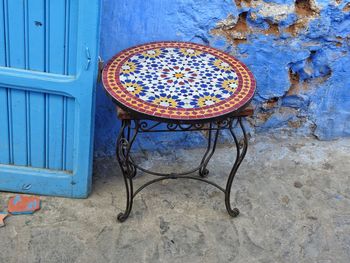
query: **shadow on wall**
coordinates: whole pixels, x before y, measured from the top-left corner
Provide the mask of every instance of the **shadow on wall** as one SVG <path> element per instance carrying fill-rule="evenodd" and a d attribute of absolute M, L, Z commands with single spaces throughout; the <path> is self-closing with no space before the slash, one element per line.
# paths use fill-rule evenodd
<path fill-rule="evenodd" d="M 350 0 L 341 1 L 317 0 L 260 0 L 256 1 L 242 0 L 186 0 L 153 0 L 143 1 L 139 0 L 119 1 L 104 0 L 101 35 L 101 54 L 105 62 L 121 50 L 131 46 L 151 41 L 168 40 L 192 41 L 213 46 L 229 52 L 243 61 L 251 68 L 257 79 L 258 90 L 253 103 L 256 108 L 256 115 L 248 120 L 253 133 L 285 129 L 304 135 L 314 135 L 321 139 L 330 139 L 350 135 L 350 68 L 345 65 L 350 65 L 350 45 L 349 41 L 350 29 Z M 113 103 L 105 94 L 100 85 L 97 91 L 97 100 L 95 142 L 95 157 L 114 154 L 115 138 L 120 125 L 116 119 Z M 197 146 L 201 144 L 201 136 L 187 139 L 187 146 Z M 154 148 L 156 139 L 149 136 L 145 142 L 150 148 Z M 175 142 L 181 141 L 180 137 L 174 138 Z"/>

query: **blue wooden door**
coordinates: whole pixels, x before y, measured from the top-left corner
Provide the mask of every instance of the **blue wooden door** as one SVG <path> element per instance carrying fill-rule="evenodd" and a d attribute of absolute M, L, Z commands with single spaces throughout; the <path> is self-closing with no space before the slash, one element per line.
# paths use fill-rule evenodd
<path fill-rule="evenodd" d="M 91 187 L 92 159 L 92 148 L 95 88 L 98 59 L 99 20 L 100 0 L 0 0 L 0 191 L 8 191 L 74 197 L 87 197 Z"/>

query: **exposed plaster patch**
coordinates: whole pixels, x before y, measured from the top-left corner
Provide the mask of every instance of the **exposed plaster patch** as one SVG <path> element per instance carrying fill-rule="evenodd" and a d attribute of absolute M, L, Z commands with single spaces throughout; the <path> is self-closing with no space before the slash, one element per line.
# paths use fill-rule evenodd
<path fill-rule="evenodd" d="M 276 107 L 277 105 L 278 107 L 279 98 L 277 97 L 273 97 L 275 98 L 272 98 L 263 103 L 261 108 L 265 110 L 270 110 Z"/>
<path fill-rule="evenodd" d="M 301 128 L 302 126 L 307 120 L 305 117 L 301 117 L 296 120 L 292 121 L 288 121 L 288 126 L 295 129 Z"/>
<path fill-rule="evenodd" d="M 276 36 L 280 35 L 280 30 L 278 24 L 274 23 L 271 21 L 267 20 L 266 22 L 268 23 L 269 27 L 268 29 L 264 30 L 263 34 L 264 33 L 266 35 L 276 35 Z"/>
<path fill-rule="evenodd" d="M 310 21 L 319 16 L 320 12 L 319 8 L 317 6 L 314 1 L 315 0 L 296 0 L 295 3 L 295 13 L 296 13 L 298 17 L 297 21 L 285 29 L 286 32 L 291 34 L 293 36 L 297 36 L 299 32 L 307 28 Z"/>
<path fill-rule="evenodd" d="M 315 2 L 315 0 L 296 0 L 294 5 L 270 3 L 267 3 L 260 0 L 258 1 L 250 1 L 236 0 L 236 4 L 240 9 L 244 3 L 245 8 L 242 8 L 238 16 L 230 15 L 228 18 L 217 23 L 217 27 L 210 32 L 215 35 L 223 35 L 232 43 L 236 45 L 245 42 L 247 36 L 253 33 L 261 33 L 267 35 L 273 35 L 278 36 L 283 32 L 289 33 L 293 36 L 297 36 L 300 31 L 307 28 L 310 21 L 319 16 L 320 11 Z M 248 23 L 247 19 L 254 23 L 261 24 L 261 28 Z M 293 22 L 293 15 L 297 17 L 297 20 L 289 26 L 286 26 L 292 22 Z"/>
<path fill-rule="evenodd" d="M 320 11 L 316 4 L 314 0 L 296 0 L 295 3 L 295 11 L 299 16 L 304 17 L 319 15 Z"/>
<path fill-rule="evenodd" d="M 253 0 L 235 0 L 236 6 L 240 8 L 243 6 L 250 6 L 252 1 Z"/>
<path fill-rule="evenodd" d="M 216 26 L 217 29 L 228 30 L 229 30 L 235 27 L 238 21 L 238 17 L 236 17 L 231 14 L 230 14 L 227 18 L 218 22 Z"/>
<path fill-rule="evenodd" d="M 313 84 L 321 84 L 328 80 L 332 76 L 332 71 L 328 65 L 326 64 L 321 65 L 317 65 L 317 59 L 318 55 L 317 51 L 311 51 L 309 57 L 305 60 L 304 65 L 300 70 L 296 71 L 293 70 L 294 63 L 290 63 L 289 76 L 290 81 L 291 85 L 290 88 L 286 94 L 287 96 L 300 94 L 303 91 L 305 91 L 316 85 Z M 314 72 L 319 69 L 322 65 L 322 71 Z M 302 74 L 303 78 L 299 75 Z M 296 63 L 301 63 L 300 61 Z M 312 81 L 312 85 L 310 85 Z"/>
<path fill-rule="evenodd" d="M 299 18 L 296 22 L 285 29 L 285 33 L 286 32 L 290 34 L 295 37 L 296 36 L 297 36 L 300 31 L 306 28 L 310 20 L 310 18 L 303 17 L 305 18 Z"/>
<path fill-rule="evenodd" d="M 335 41 L 335 46 L 338 47 L 342 47 L 343 45 L 343 38 L 338 36 L 337 38 L 336 36 L 334 43 Z"/>
<path fill-rule="evenodd" d="M 273 35 L 278 36 L 285 32 L 290 34 L 293 36 L 297 36 L 301 31 L 306 29 L 311 21 L 320 15 L 320 10 L 314 0 L 296 0 L 294 4 L 281 4 L 270 2 L 265 2 L 261 0 L 252 1 L 244 0 L 236 0 L 235 2 L 240 11 L 239 15 L 230 15 L 225 19 L 217 23 L 217 27 L 211 31 L 212 34 L 224 36 L 231 43 L 237 45 L 246 42 L 249 35 L 256 33 L 261 33 L 267 35 Z"/>
<path fill-rule="evenodd" d="M 248 119 L 249 123 L 258 130 L 267 130 L 271 128 L 290 128 L 302 130 L 308 133 L 311 126 L 310 134 L 314 133 L 313 117 L 310 113 L 314 111 L 315 101 L 320 102 L 315 99 L 315 90 L 329 89 L 334 86 L 334 79 L 332 75 L 337 76 L 344 70 L 343 66 L 335 67 L 335 61 L 340 57 L 346 56 L 350 40 L 347 36 L 349 21 L 348 13 L 343 12 L 350 12 L 350 5 L 340 0 L 338 4 L 318 0 L 270 1 L 257 0 L 255 1 L 235 1 L 239 8 L 235 14 L 236 18 L 224 22 L 215 33 L 226 37 L 228 43 L 237 45 L 243 43 L 237 47 L 233 47 L 232 52 L 251 66 L 254 72 L 259 78 L 260 85 L 254 104 L 256 108 L 255 116 Z M 284 72 L 278 72 L 268 66 L 270 61 Z M 266 72 L 260 70 L 266 66 Z M 326 101 L 333 101 L 327 97 Z"/>
<path fill-rule="evenodd" d="M 300 117 L 299 114 L 300 113 L 298 109 L 291 108 L 285 107 L 280 107 L 278 108 L 274 108 L 268 111 L 261 111 L 257 113 L 255 117 L 252 117 L 249 121 L 250 124 L 254 126 L 258 129 L 264 129 L 264 127 L 267 127 L 273 123 L 279 125 L 276 128 L 285 126 L 282 124 L 286 123 L 287 126 L 292 125 L 301 127 L 304 122 L 305 124 L 306 118 Z"/>
<path fill-rule="evenodd" d="M 304 127 L 309 120 L 304 113 L 308 111 L 310 103 L 310 97 L 307 95 L 309 90 L 314 88 L 328 80 L 333 73 L 327 63 L 327 60 L 322 60 L 324 55 L 322 50 L 320 51 L 312 50 L 309 55 L 302 60 L 290 63 L 289 75 L 290 83 L 290 89 L 283 95 L 278 97 L 274 97 L 266 101 L 259 103 L 256 107 L 256 116 L 251 121 L 252 124 L 259 129 L 263 129 L 274 125 L 283 125 L 284 122 L 286 126 L 298 129 Z"/>
<path fill-rule="evenodd" d="M 292 69 L 289 69 L 289 77 L 291 85 L 289 91 L 288 89 L 287 95 L 294 95 L 299 94 L 302 89 L 305 89 L 305 81 L 304 83 L 300 83 L 300 77 L 298 73 L 297 72 L 293 72 Z"/>
<path fill-rule="evenodd" d="M 261 5 L 256 2 L 254 5 L 259 9 L 257 13 L 261 16 L 264 17 L 271 19 L 269 20 L 273 19 L 273 23 L 277 23 L 287 19 L 289 14 L 293 14 L 295 10 L 294 9 L 293 5 L 284 5 L 272 3 L 265 3 Z"/>
<path fill-rule="evenodd" d="M 348 2 L 342 10 L 344 12 L 350 12 L 350 1 L 349 4 Z"/>
<path fill-rule="evenodd" d="M 249 124 L 255 127 L 259 127 L 260 126 L 268 120 L 274 113 L 273 111 L 268 111 L 270 112 L 258 112 L 255 116 L 247 118 Z"/>
<path fill-rule="evenodd" d="M 248 12 L 242 12 L 239 16 L 238 20 L 236 24 L 232 29 L 231 34 L 236 35 L 234 34 L 238 33 L 242 35 L 245 35 L 251 31 L 247 24 L 247 18 Z"/>
<path fill-rule="evenodd" d="M 222 24 L 218 24 L 217 28 L 212 30 L 211 33 L 215 35 L 224 35 L 227 40 L 232 43 L 236 45 L 240 44 L 241 43 L 246 42 L 247 36 L 247 34 L 251 33 L 251 29 L 248 27 L 247 22 L 247 17 L 248 13 L 246 12 L 241 12 L 233 25 L 227 26 L 227 21 Z M 233 17 L 230 21 L 234 21 Z"/>
<path fill-rule="evenodd" d="M 272 116 L 274 112 L 272 111 L 268 112 L 261 112 L 257 114 L 257 119 L 261 122 L 265 122 Z"/>

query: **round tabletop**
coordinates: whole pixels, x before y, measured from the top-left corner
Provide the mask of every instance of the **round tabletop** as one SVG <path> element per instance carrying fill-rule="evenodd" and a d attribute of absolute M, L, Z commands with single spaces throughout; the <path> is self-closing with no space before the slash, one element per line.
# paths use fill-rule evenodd
<path fill-rule="evenodd" d="M 235 58 L 219 50 L 207 46 L 184 42 L 155 42 L 134 47 L 123 51 L 110 60 L 104 69 L 102 77 L 105 89 L 118 105 L 134 114 L 140 114 L 147 118 L 185 122 L 209 120 L 221 118 L 241 109 L 249 103 L 254 95 L 256 84 L 253 74 L 244 64 Z"/>

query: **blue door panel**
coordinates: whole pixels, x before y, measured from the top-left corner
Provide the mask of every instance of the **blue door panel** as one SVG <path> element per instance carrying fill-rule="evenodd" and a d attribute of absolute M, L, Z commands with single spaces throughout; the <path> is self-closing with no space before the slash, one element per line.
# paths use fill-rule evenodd
<path fill-rule="evenodd" d="M 0 88 L 0 123 L 2 128 L 0 130 L 0 163 L 10 163 L 10 149 L 9 142 L 10 144 L 9 129 L 9 118 L 8 107 L 7 103 L 8 91 L 5 89 Z"/>
<path fill-rule="evenodd" d="M 1 146 L 2 146 L 0 164 L 24 166 L 57 170 L 69 171 L 73 170 L 74 155 L 75 107 L 75 100 L 65 96 L 41 93 L 32 91 L 26 91 L 14 88 L 0 88 L 0 99 L 2 107 L 0 113 L 2 139 Z"/>
<path fill-rule="evenodd" d="M 2 190 L 5 191 L 10 191 L 21 192 L 46 195 L 51 195 L 71 197 L 84 197 L 87 195 L 75 189 L 74 184 L 72 180 L 72 174 L 66 173 L 62 173 L 58 171 L 41 169 L 33 169 L 24 167 L 14 166 L 7 166 L 3 165 L 1 168 L 2 173 L 9 175 L 1 178 Z"/>
<path fill-rule="evenodd" d="M 9 50 L 7 52 L 8 56 L 8 66 L 11 67 L 21 68 L 25 68 L 25 43 L 24 38 L 25 40 L 25 33 L 24 6 L 22 0 L 7 0 L 5 10 L 8 13 L 4 16 L 7 18 L 7 30 L 5 31 L 7 34 L 6 38 L 7 42 L 6 48 Z"/>
<path fill-rule="evenodd" d="M 74 155 L 75 149 L 74 144 L 75 128 L 74 130 L 75 124 L 75 100 L 71 98 L 70 98 L 66 100 L 65 111 L 65 122 L 66 124 L 64 128 L 65 128 L 65 142 L 64 147 L 65 147 L 64 151 L 65 153 L 64 166 L 64 170 L 73 171 L 74 161 Z"/>
<path fill-rule="evenodd" d="M 5 19 L 4 15 L 5 15 L 4 5 L 4 1 L 0 1 L 0 10 L 2 10 L 2 12 L 0 12 L 0 45 L 1 47 L 5 47 L 5 37 L 3 37 L 7 34 L 5 34 L 6 28 Z M 6 66 L 6 64 L 7 64 L 5 60 L 6 58 L 6 49 L 4 48 L 0 48 L 0 66 Z"/>
<path fill-rule="evenodd" d="M 62 74 L 66 74 L 67 66 L 66 55 L 67 49 L 65 49 L 65 45 L 67 44 L 68 38 L 66 38 L 66 20 L 68 16 L 65 16 L 65 1 L 50 1 L 48 3 L 47 14 L 49 22 L 46 29 L 49 36 L 48 49 L 48 71 L 53 73 Z"/>
<path fill-rule="evenodd" d="M 79 1 L 57 0 L 53 1 L 45 0 L 37 0 L 33 1 L 25 0 L 3 0 L 0 4 L 2 12 L 0 12 L 0 27 L 1 31 L 0 40 L 1 49 L 0 54 L 0 65 L 7 67 L 40 71 L 44 72 L 68 75 L 72 75 L 76 73 L 76 55 L 78 23 Z"/>
<path fill-rule="evenodd" d="M 10 99 L 11 101 L 9 109 L 11 113 L 11 117 L 12 123 L 10 124 L 12 128 L 12 140 L 10 143 L 12 147 L 13 163 L 14 164 L 22 166 L 27 166 L 27 139 L 26 128 L 25 124 L 26 116 L 26 106 L 25 102 L 26 98 L 26 91 L 21 91 L 13 89 L 10 92 Z"/>
<path fill-rule="evenodd" d="M 26 43 L 28 52 L 28 69 L 32 70 L 41 71 L 45 72 L 45 27 L 45 23 L 42 21 L 45 21 L 45 0 L 36 0 L 34 1 L 26 1 L 26 17 L 27 21 L 32 21 L 30 26 L 28 22 L 27 25 Z"/>
<path fill-rule="evenodd" d="M 49 101 L 48 99 L 49 107 L 48 105 L 49 112 L 48 121 L 49 119 L 48 128 L 48 136 L 49 134 L 48 143 L 48 169 L 62 170 L 63 156 L 63 100 L 62 96 L 54 95 L 49 95 Z"/>
<path fill-rule="evenodd" d="M 42 93 L 36 92 L 29 92 L 29 125 L 28 129 L 30 133 L 30 157 L 31 155 L 29 166 L 46 168 L 45 163 L 45 103 L 45 97 Z"/>
<path fill-rule="evenodd" d="M 91 189 L 93 124 L 94 116 L 95 86 L 97 73 L 100 0 L 66 0 L 2 0 L 0 4 L 3 10 L 0 15 L 0 190 L 72 197 L 86 197 Z"/>

